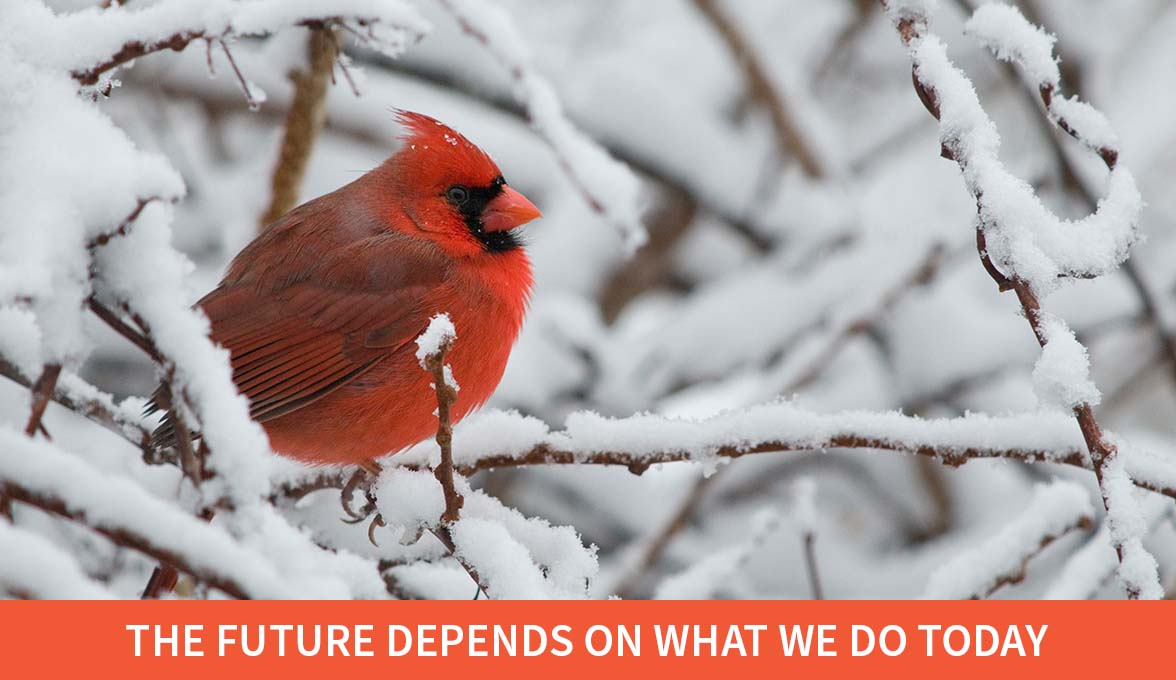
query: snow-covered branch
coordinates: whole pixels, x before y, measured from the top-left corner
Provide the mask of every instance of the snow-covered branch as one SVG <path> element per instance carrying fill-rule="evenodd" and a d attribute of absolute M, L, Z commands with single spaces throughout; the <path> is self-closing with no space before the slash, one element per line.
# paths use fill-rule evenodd
<path fill-rule="evenodd" d="M 297 0 L 207 0 L 199 4 L 184 0 L 165 0 L 141 8 L 129 7 L 94 8 L 57 17 L 44 10 L 44 15 L 30 17 L 36 24 L 35 29 L 48 45 L 70 45 L 72 49 L 54 56 L 44 55 L 48 61 L 66 69 L 83 85 L 93 85 L 112 70 L 155 52 L 167 49 L 181 51 L 194 41 L 223 42 L 237 37 L 265 35 L 290 26 L 339 26 L 353 33 L 375 49 L 396 57 L 430 29 L 414 8 L 401 0 L 339 0 L 326 4 Z"/>
<path fill-rule="evenodd" d="M 999 160 L 999 133 L 981 105 L 969 78 L 950 61 L 944 43 L 929 30 L 928 4 L 903 0 L 881 0 L 907 48 L 912 63 L 915 88 L 924 106 L 938 121 L 944 157 L 956 161 L 978 208 L 977 245 L 984 266 L 1001 290 L 1015 290 L 1023 312 L 1043 350 L 1036 373 L 1040 400 L 1072 410 L 1081 430 L 1110 516 L 1135 517 L 1139 512 L 1132 495 L 1124 489 L 1113 494 L 1112 487 L 1131 488 L 1116 475 L 1125 474 L 1122 463 L 1114 462 L 1117 450 L 1096 421 L 1093 410 L 1099 393 L 1090 380 L 1087 354 L 1064 321 L 1043 313 L 1039 299 L 1056 289 L 1062 276 L 1095 277 L 1117 268 L 1137 238 L 1136 230 L 1143 202 L 1131 174 L 1118 163 L 1117 140 L 1103 116 L 1085 104 L 1056 96 L 1060 79 L 1049 36 L 1026 21 L 1012 6 L 986 5 L 977 11 L 967 28 L 1002 58 L 1020 63 L 1030 79 L 1039 83 L 1049 113 L 1061 126 L 1101 156 L 1110 171 L 1107 194 L 1094 214 L 1077 221 L 1061 220 L 1045 207 L 1030 185 L 1011 174 Z M 1121 563 L 1120 573 L 1130 598 L 1157 592 L 1154 561 L 1143 549 L 1139 535 L 1111 532 Z M 1145 530 L 1138 522 L 1123 522 L 1123 526 Z"/>
<path fill-rule="evenodd" d="M 302 564 L 274 561 L 255 545 L 249 545 L 219 526 L 211 525 L 156 497 L 131 480 L 104 472 L 48 443 L 33 440 L 6 428 L 0 428 L 0 482 L 13 499 L 83 525 L 117 544 L 170 564 L 232 597 L 275 598 L 374 596 L 384 591 L 373 564 L 344 553 L 333 555 L 321 551 L 321 557 Z M 265 533 L 263 526 L 277 519 L 262 513 L 251 519 Z M 290 550 L 297 545 L 284 538 Z"/>
<path fill-rule="evenodd" d="M 990 538 L 962 552 L 936 569 L 931 576 L 924 595 L 927 599 L 984 599 L 1003 586 L 1019 582 L 1024 579 L 1028 561 L 1057 539 L 1073 530 L 1090 527 L 1093 522 L 1093 509 L 1086 491 L 1077 483 L 1056 481 L 1050 484 L 1037 486 L 1031 504 L 1015 519 Z"/>

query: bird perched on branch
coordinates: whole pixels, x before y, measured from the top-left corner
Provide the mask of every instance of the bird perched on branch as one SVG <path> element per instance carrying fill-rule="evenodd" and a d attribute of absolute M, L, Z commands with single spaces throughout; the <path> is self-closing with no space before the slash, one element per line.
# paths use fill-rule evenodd
<path fill-rule="evenodd" d="M 348 185 L 296 208 L 272 224 L 234 259 L 219 286 L 197 303 L 211 321 L 211 338 L 230 352 L 234 383 L 249 400 L 251 416 L 263 425 L 275 452 L 308 462 L 368 464 L 377 457 L 401 450 L 429 437 L 437 428 L 431 377 L 416 360 L 414 341 L 435 314 L 448 313 L 460 337 L 446 357 L 462 388 L 452 413 L 454 423 L 487 400 L 499 382 L 525 314 L 532 285 L 531 265 L 515 229 L 541 215 L 532 203 L 508 185 L 491 157 L 458 133 L 426 115 L 398 111 L 403 146 L 384 163 Z M 155 432 L 159 444 L 174 444 L 176 434 L 169 420 Z"/>

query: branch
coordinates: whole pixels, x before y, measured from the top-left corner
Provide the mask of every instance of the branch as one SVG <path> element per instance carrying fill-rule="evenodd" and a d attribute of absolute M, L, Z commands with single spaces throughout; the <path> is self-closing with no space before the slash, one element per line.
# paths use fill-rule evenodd
<path fill-rule="evenodd" d="M 432 374 L 437 403 L 438 428 L 435 440 L 440 450 L 440 462 L 433 472 L 443 491 L 445 506 L 437 524 L 430 530 L 465 570 L 478 587 L 480 592 L 485 592 L 477 570 L 458 554 L 451 528 L 460 518 L 460 513 L 465 501 L 455 485 L 452 450 L 453 432 L 451 418 L 451 409 L 458 396 L 458 387 L 445 363 L 445 357 L 456 337 L 455 328 L 447 314 L 440 314 L 432 318 L 425 332 L 417 339 L 418 349 L 416 356 L 422 367 Z"/>
<path fill-rule="evenodd" d="M 90 519 L 87 512 L 71 509 L 70 504 L 63 498 L 31 490 L 10 479 L 5 482 L 5 490 L 12 499 L 38 508 L 46 512 L 72 521 L 87 527 L 119 546 L 130 549 L 176 567 L 181 571 L 201 580 L 237 599 L 249 599 L 248 589 L 233 578 L 203 566 L 194 565 L 176 548 L 157 544 L 152 538 L 143 533 L 127 528 L 106 526 Z"/>
<path fill-rule="evenodd" d="M 1043 129 L 1041 136 L 1046 140 L 1057 165 L 1063 187 L 1079 197 L 1090 211 L 1097 209 L 1097 199 L 1085 182 L 1081 180 L 1071 159 L 1050 129 L 1051 122 L 1070 135 L 1080 139 L 1076 130 L 1056 110 L 1056 106 L 1051 107 L 1056 87 L 1050 83 L 1028 83 L 1018 76 L 1012 63 L 1005 61 L 1003 70 L 1008 79 L 1018 85 L 1017 90 L 1027 101 L 1031 108 L 1035 108 L 1038 100 L 1051 115 L 1032 117 Z M 1176 336 L 1170 333 L 1161 313 L 1161 307 L 1155 294 L 1144 278 L 1141 269 L 1132 258 L 1123 264 L 1123 271 L 1132 287 L 1151 326 L 1161 349 L 1167 359 L 1166 363 L 1176 386 Z M 974 10 L 969 0 L 955 0 L 965 16 L 971 15 Z"/>
<path fill-rule="evenodd" d="M 615 589 L 616 595 L 622 599 L 634 599 L 643 578 L 657 565 L 661 556 L 674 538 L 688 525 L 696 509 L 705 497 L 707 492 L 719 476 L 718 471 L 713 474 L 700 476 L 678 508 L 663 526 L 646 544 L 639 557 L 633 562 L 626 575 L 618 583 Z"/>
<path fill-rule="evenodd" d="M 146 453 L 151 449 L 151 433 L 139 423 L 129 420 L 116 412 L 106 403 L 100 399 L 74 394 L 62 389 L 59 384 L 52 393 L 52 400 L 67 409 L 98 424 L 123 438 Z M 0 375 L 26 388 L 32 388 L 33 383 L 27 378 L 12 364 L 0 357 Z M 80 383 L 89 391 L 97 393 L 97 389 L 85 383 Z M 81 382 L 75 376 L 71 380 Z"/>
<path fill-rule="evenodd" d="M 936 86 L 951 77 L 966 84 L 967 80 L 948 60 L 943 45 L 934 36 L 928 37 L 929 19 L 918 4 L 900 4 L 892 8 L 887 0 L 882 0 L 912 58 L 913 83 L 921 101 L 934 118 L 941 119 L 941 96 L 954 97 L 947 104 L 953 108 L 953 124 L 941 129 L 943 156 L 957 162 L 978 205 L 980 230 L 1001 230 L 1004 205 L 987 203 L 985 181 L 1001 182 L 1009 177 L 995 158 L 995 146 L 990 137 L 993 126 L 978 102 L 969 101 L 951 81 L 943 92 Z M 1112 133 L 1107 128 L 1104 118 L 1084 103 L 1056 97 L 1059 76 L 1050 43 L 1036 27 L 1029 25 L 1013 7 L 987 4 L 968 23 L 967 30 L 976 34 L 1003 59 L 1015 61 L 1040 80 L 1041 95 L 1052 120 L 1101 157 L 1114 178 L 1118 155 Z M 1106 476 L 1118 449 L 1105 438 L 1095 418 L 1091 404 L 1085 400 L 1073 405 L 1073 412 L 1087 446 L 1108 516 L 1116 516 L 1124 510 L 1115 507 Z M 1050 341 L 1044 329 L 1036 287 L 1044 284 L 1040 271 L 1034 271 L 1035 284 L 1016 271 L 1009 277 L 993 266 L 982 233 L 976 241 L 983 264 L 1002 291 L 1010 287 L 1015 291 L 1024 314 L 1043 350 Z M 1012 235 L 1013 248 L 1022 247 L 1021 257 L 1041 255 L 1036 263 L 1046 262 L 1064 273 L 1092 276 L 1101 273 L 1098 266 L 1079 267 L 1076 260 L 1062 266 L 1031 244 L 1017 241 L 1018 235 Z M 1141 587 L 1134 579 L 1124 578 L 1129 599 L 1139 598 Z M 996 30 L 979 19 L 983 10 L 987 19 L 1002 12 L 1000 19 L 1014 19 L 1020 22 L 1000 21 Z M 1138 196 L 1128 176 L 1120 181 L 1119 191 Z M 1116 549 L 1122 565 L 1128 560 L 1126 542 L 1117 542 Z M 1070 112 L 1082 114 L 1081 129 L 1069 118 Z M 1133 502 L 1128 493 L 1116 495 L 1119 502 Z M 1129 246 L 1133 236 L 1130 232 L 1124 236 Z"/>
<path fill-rule="evenodd" d="M 326 97 L 328 84 L 331 79 L 338 48 L 336 38 L 331 29 L 323 27 L 310 30 L 308 42 L 308 69 L 291 71 L 290 78 L 296 86 L 287 115 L 278 161 L 272 176 L 272 192 L 270 204 L 260 220 L 262 230 L 297 205 L 301 186 L 316 139 L 326 119 Z"/>
<path fill-rule="evenodd" d="M 56 386 L 63 367 L 60 363 L 46 364 L 41 374 L 31 389 L 33 396 L 30 415 L 25 430 L 25 434 L 30 437 L 34 437 L 38 430 L 43 430 L 41 420 L 47 406 L 56 390 Z"/>
<path fill-rule="evenodd" d="M 464 499 L 455 487 L 452 450 L 453 432 L 451 420 L 451 409 L 458 396 L 458 388 L 445 364 L 445 357 L 457 335 L 448 314 L 440 314 L 432 318 L 427 329 L 417 340 L 418 348 L 417 357 L 422 367 L 432 373 L 437 402 L 438 429 L 435 440 L 440 450 L 440 462 L 434 473 L 443 490 L 445 499 L 445 509 L 440 518 L 440 525 L 445 526 L 460 520 L 460 511 L 464 504 Z"/>
<path fill-rule="evenodd" d="M 716 0 L 694 0 L 694 4 L 721 38 L 743 72 L 753 96 L 769 113 L 781 157 L 792 157 L 797 160 L 807 176 L 818 179 L 828 175 L 818 159 L 818 153 L 806 145 L 806 141 L 783 96 L 769 75 L 767 69 L 733 19 L 725 14 Z"/>
<path fill-rule="evenodd" d="M 335 0 L 323 14 L 313 14 L 295 9 L 259 11 L 258 3 L 227 3 L 220 12 L 210 10 L 205 24 L 182 23 L 185 14 L 173 11 L 180 2 L 161 2 L 138 10 L 126 11 L 116 8 L 108 9 L 102 16 L 110 25 L 126 34 L 121 45 L 111 52 L 74 55 L 77 60 L 70 70 L 72 77 L 82 85 L 96 85 L 105 73 L 138 59 L 166 49 L 181 51 L 194 41 L 223 42 L 235 37 L 266 34 L 291 26 L 315 28 L 338 25 L 352 32 L 362 41 L 391 56 L 399 54 L 405 46 L 418 40 L 427 31 L 427 25 L 412 8 L 393 0 L 375 3 L 370 0 Z M 59 19 L 61 39 L 70 39 L 73 32 L 92 31 L 92 27 L 66 18 Z M 153 26 L 154 31 L 144 31 L 142 26 Z"/>

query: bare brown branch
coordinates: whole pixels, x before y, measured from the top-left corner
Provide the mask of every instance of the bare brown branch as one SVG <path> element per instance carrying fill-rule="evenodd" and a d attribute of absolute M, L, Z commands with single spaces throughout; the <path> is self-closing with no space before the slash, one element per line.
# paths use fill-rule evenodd
<path fill-rule="evenodd" d="M 816 151 L 808 147 L 787 101 L 739 27 L 719 6 L 718 0 L 695 0 L 694 4 L 717 32 L 745 74 L 753 97 L 767 110 L 771 119 L 781 156 L 795 158 L 809 177 L 820 178 L 826 175 Z"/>
<path fill-rule="evenodd" d="M 326 119 L 326 96 L 337 54 L 338 45 L 330 27 L 310 29 L 308 41 L 308 69 L 294 71 L 289 75 L 295 86 L 290 106 L 287 112 L 279 156 L 271 181 L 271 201 L 261 220 L 261 229 L 265 228 L 298 204 L 300 190 L 315 141 Z"/>
<path fill-rule="evenodd" d="M 59 363 L 52 363 L 46 365 L 31 389 L 32 395 L 32 402 L 30 415 L 25 430 L 25 434 L 30 437 L 34 437 L 38 430 L 42 429 L 41 420 L 47 406 L 56 390 L 56 386 L 63 366 Z"/>

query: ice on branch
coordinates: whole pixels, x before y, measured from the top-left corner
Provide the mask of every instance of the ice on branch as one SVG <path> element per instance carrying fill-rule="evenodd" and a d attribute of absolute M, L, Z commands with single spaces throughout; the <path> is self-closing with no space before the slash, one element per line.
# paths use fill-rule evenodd
<path fill-rule="evenodd" d="M 510 74 L 514 82 L 516 98 L 525 108 L 532 127 L 553 149 L 564 172 L 592 209 L 615 227 L 622 237 L 627 252 L 631 254 L 648 240 L 641 216 L 641 185 L 635 174 L 571 123 L 566 117 L 554 87 L 534 66 L 526 45 L 506 10 L 491 0 L 439 0 L 466 33 L 481 43 Z"/>
<path fill-rule="evenodd" d="M 1046 342 L 1033 371 L 1034 390 L 1042 405 L 1068 411 L 1081 404 L 1098 405 L 1101 395 L 1089 375 L 1089 357 L 1086 349 L 1076 338 L 1065 322 L 1055 316 L 1043 314 L 1038 325 Z"/>
<path fill-rule="evenodd" d="M 1063 480 L 1036 486 L 1032 501 L 1022 514 L 986 541 L 960 553 L 952 560 L 942 565 L 931 574 L 924 596 L 928 599 L 978 599 L 986 597 L 1003 585 L 1022 581 L 1028 561 L 1042 550 L 1044 546 L 1076 528 L 1091 525 L 1094 511 L 1087 493 L 1079 484 Z"/>

